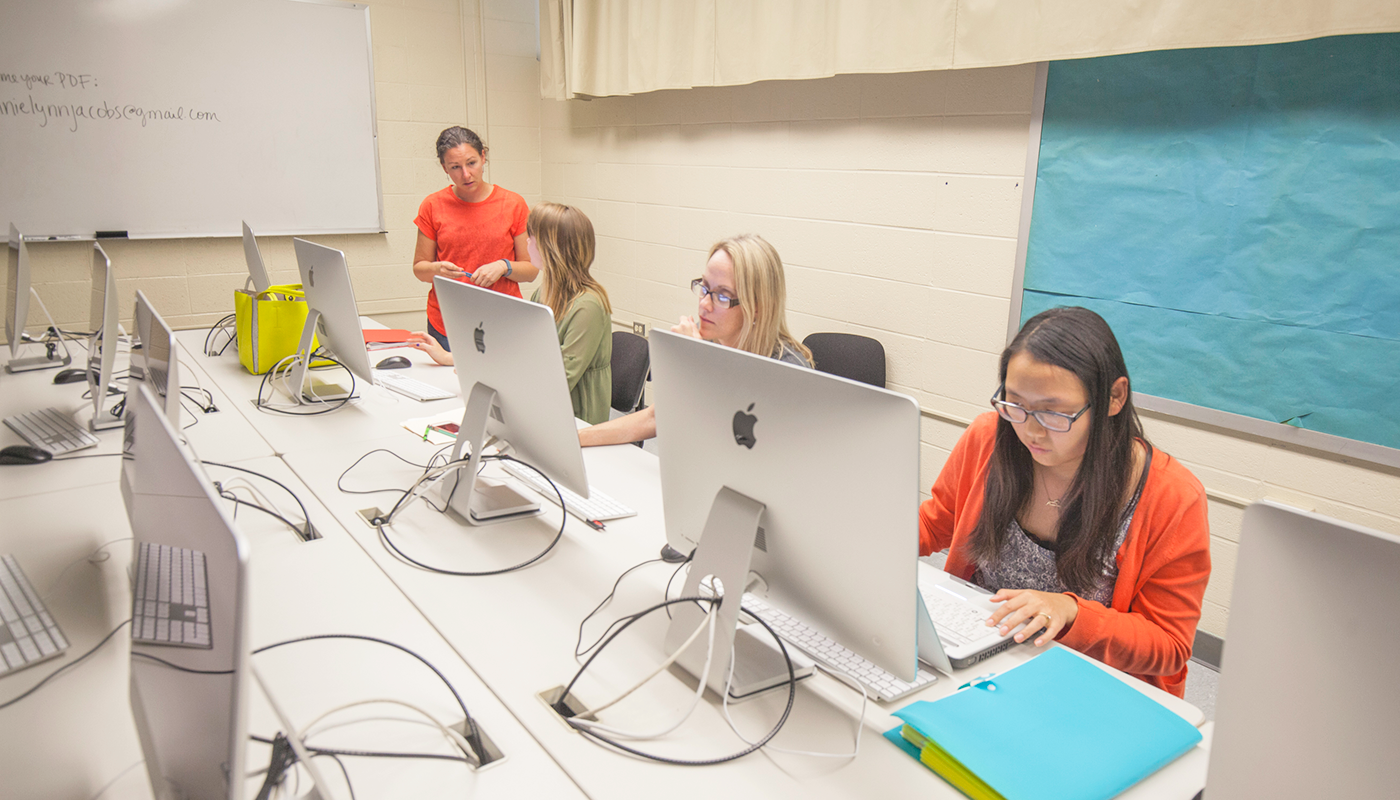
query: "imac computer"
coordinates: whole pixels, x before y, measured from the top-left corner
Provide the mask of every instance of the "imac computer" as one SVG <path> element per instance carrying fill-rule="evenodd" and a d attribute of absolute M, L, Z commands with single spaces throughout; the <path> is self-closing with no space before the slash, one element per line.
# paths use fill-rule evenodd
<path fill-rule="evenodd" d="M 146 385 L 134 383 L 129 393 L 122 487 L 133 538 L 133 611 L 129 700 L 155 798 L 216 798 L 234 800 L 245 797 L 244 774 L 249 656 L 248 627 L 248 544 L 223 507 L 197 460 L 180 442 L 156 398 Z M 179 670 L 153 659 L 159 659 L 199 673 Z"/>
<path fill-rule="evenodd" d="M 1393 685 L 1400 644 L 1377 620 L 1400 605 L 1400 537 L 1265 500 L 1253 504 L 1244 511 L 1230 610 L 1229 631 L 1218 688 L 1214 731 L 1204 794 L 1207 799 L 1242 797 L 1295 798 L 1332 797 L 1395 797 L 1396 789 L 1390 766 L 1400 734 L 1400 697 Z M 1290 597 L 1304 600 L 1280 606 L 1280 588 Z"/>
<path fill-rule="evenodd" d="M 133 317 L 136 340 L 132 343 L 127 392 L 138 380 L 150 386 L 172 426 L 180 430 L 181 409 L 178 365 L 172 331 L 150 303 L 142 291 L 137 290 Z"/>
<path fill-rule="evenodd" d="M 72 358 L 54 322 L 31 284 L 29 257 L 27 243 L 12 222 L 9 228 L 7 255 L 7 299 L 5 313 L 5 332 L 11 357 L 6 366 L 6 371 L 12 373 L 61 367 L 71 364 Z M 21 348 L 32 339 L 25 332 L 31 292 L 40 303 L 62 350 L 62 358 L 58 357 L 58 349 L 52 343 L 45 343 L 46 352 L 42 355 L 20 358 Z"/>
<path fill-rule="evenodd" d="M 259 293 L 267 291 L 271 285 L 271 280 L 260 253 L 256 239 L 248 224 L 245 220 L 242 224 L 242 243 L 249 274 L 244 290 Z"/>
<path fill-rule="evenodd" d="M 464 447 L 470 447 L 470 465 L 453 473 L 442 481 L 444 495 L 453 509 L 474 525 L 538 513 L 538 503 L 515 490 L 509 481 L 501 482 L 477 477 L 481 454 L 490 437 L 505 441 L 513 451 L 513 457 L 536 468 L 558 484 L 587 499 L 589 490 L 555 322 L 550 308 L 465 283 L 439 277 L 433 280 L 448 334 L 456 346 L 453 353 L 462 396 L 468 400 L 452 454 L 454 462 L 462 457 Z"/>
<path fill-rule="evenodd" d="M 363 336 L 358 310 L 344 252 L 298 238 L 293 241 L 299 270 L 308 306 L 308 315 L 299 345 L 297 362 L 291 369 L 289 379 L 294 399 L 312 402 L 345 399 L 351 395 L 348 388 L 318 380 L 308 374 L 318 343 L 357 377 L 371 385 L 375 381 Z"/>
<path fill-rule="evenodd" d="M 717 594 L 749 592 L 907 682 L 917 675 L 918 522 L 920 418 L 917 402 L 905 395 L 662 330 L 653 330 L 650 339 L 666 536 L 673 549 L 694 554 L 682 596 L 698 596 L 706 579 L 718 578 Z M 705 648 L 689 647 L 677 662 L 719 694 L 735 696 L 787 683 L 787 664 L 770 652 L 767 667 L 743 665 L 744 658 L 764 650 L 735 642 L 739 602 L 723 602 L 720 606 L 711 670 L 704 676 Z M 676 605 L 665 648 L 675 653 L 708 613 L 698 604 Z M 731 651 L 737 654 L 734 675 L 746 672 L 747 692 L 728 682 Z"/>
<path fill-rule="evenodd" d="M 89 339 L 87 380 L 93 407 L 93 415 L 88 427 L 94 432 L 123 426 L 122 414 L 110 396 L 115 394 L 113 380 L 114 367 L 122 333 L 118 317 L 115 275 L 109 259 L 99 244 L 94 243 L 91 282 L 90 326 L 93 331 Z"/>

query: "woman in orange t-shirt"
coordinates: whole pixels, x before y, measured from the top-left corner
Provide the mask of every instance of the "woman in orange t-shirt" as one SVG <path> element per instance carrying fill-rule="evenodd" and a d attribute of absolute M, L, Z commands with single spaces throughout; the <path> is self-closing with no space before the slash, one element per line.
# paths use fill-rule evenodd
<path fill-rule="evenodd" d="M 522 297 L 518 284 L 531 282 L 539 273 L 528 255 L 526 230 L 528 207 L 520 195 L 483 180 L 487 149 L 475 132 L 457 125 L 443 130 L 435 145 L 441 167 L 451 180 L 451 185 L 426 197 L 414 222 L 418 229 L 413 268 L 415 277 L 430 285 L 436 275 L 471 283 L 515 297 Z M 435 289 L 429 291 L 427 311 L 430 333 L 445 349 L 450 349 Z"/>

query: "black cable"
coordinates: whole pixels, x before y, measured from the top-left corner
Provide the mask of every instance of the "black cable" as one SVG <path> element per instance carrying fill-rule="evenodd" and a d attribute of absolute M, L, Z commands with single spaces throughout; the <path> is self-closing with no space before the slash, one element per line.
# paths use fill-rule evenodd
<path fill-rule="evenodd" d="M 206 357 L 221 356 L 229 345 L 229 343 L 236 340 L 236 329 L 234 334 L 229 334 L 229 339 L 217 353 L 212 351 L 212 339 L 220 330 L 227 330 L 228 324 L 236 321 L 236 314 L 229 314 L 224 317 L 211 326 L 207 334 L 203 352 Z"/>
<path fill-rule="evenodd" d="M 639 563 L 629 568 L 619 575 L 608 595 L 581 620 L 576 641 L 575 658 L 579 658 L 596 647 L 621 620 L 616 620 L 586 649 L 582 648 L 583 629 L 588 621 L 613 599 L 622 580 L 633 571 L 648 564 L 661 561 L 660 557 Z"/>
<path fill-rule="evenodd" d="M 179 394 L 180 406 L 184 410 L 186 402 L 194 403 L 196 409 L 203 410 L 198 404 L 182 392 Z M 199 415 L 192 412 L 190 413 L 191 423 L 182 427 L 182 431 L 190 429 L 199 423 Z"/>
<path fill-rule="evenodd" d="M 683 569 L 690 563 L 694 556 L 694 549 L 688 557 L 678 565 L 667 582 L 663 596 L 666 600 L 670 598 L 669 592 L 673 582 Z M 668 619 L 672 618 L 668 605 L 666 609 Z"/>
<path fill-rule="evenodd" d="M 189 400 L 193 403 L 204 413 L 212 413 L 218 410 L 214 403 L 212 393 L 207 389 L 201 386 L 179 386 L 181 396 Z M 206 400 L 202 403 L 196 398 L 185 393 L 188 391 L 202 392 L 205 396 Z"/>
<path fill-rule="evenodd" d="M 246 506 L 260 511 L 279 520 L 290 528 L 299 536 L 304 536 L 302 528 L 292 521 L 272 510 L 255 503 L 240 499 L 230 491 L 223 489 L 220 483 L 216 481 L 214 486 L 219 496 L 240 506 Z"/>
<path fill-rule="evenodd" d="M 462 755 L 446 754 L 390 752 L 353 750 L 349 749 L 317 747 L 303 741 L 303 745 L 309 753 L 320 754 L 333 754 L 346 757 L 389 758 L 457 761 L 470 763 L 469 759 Z M 273 744 L 274 740 L 257 734 L 250 734 L 249 738 L 254 741 L 265 744 Z"/>
<path fill-rule="evenodd" d="M 141 657 L 161 664 L 168 667 L 179 671 L 193 674 L 216 675 L 230 675 L 234 674 L 235 670 L 202 670 L 183 666 L 143 652 L 132 650 L 131 655 L 134 657 Z"/>
<path fill-rule="evenodd" d="M 783 641 L 769 624 L 760 618 L 755 618 L 778 644 L 788 669 L 788 699 L 784 711 L 775 726 L 757 742 L 736 753 L 711 759 L 693 760 L 674 759 L 650 753 L 628 746 L 579 724 L 573 717 L 565 717 L 565 722 L 587 737 L 626 753 L 657 762 L 685 766 L 706 766 L 730 762 L 750 754 L 761 748 L 775 736 L 787 722 L 795 702 L 797 680 L 792 659 Z M 709 603 L 713 609 L 718 604 L 722 604 L 724 598 L 700 597 L 684 597 L 667 600 L 632 616 L 595 651 L 565 687 L 560 697 L 567 697 L 573 686 L 600 653 L 630 625 L 649 614 L 669 605 L 690 602 Z"/>
<path fill-rule="evenodd" d="M 255 407 L 266 413 L 277 413 L 292 416 L 312 416 L 325 414 L 340 410 L 352 400 L 359 399 L 355 394 L 356 380 L 353 372 L 341 362 L 333 358 L 323 355 L 312 355 L 313 359 L 327 360 L 345 370 L 349 376 L 351 385 L 347 396 L 336 401 L 322 401 L 336 403 L 336 405 L 314 411 L 302 412 L 275 408 L 268 405 L 270 399 L 264 399 L 263 394 L 275 369 L 271 369 L 264 373 L 255 398 Z M 302 387 L 295 387 L 295 392 L 300 393 Z"/>
<path fill-rule="evenodd" d="M 456 689 L 441 671 L 422 656 L 402 645 L 373 637 L 355 634 L 313 634 L 271 644 L 252 650 L 253 655 L 286 645 L 324 639 L 341 639 L 367 641 L 393 647 L 416 658 L 436 674 L 453 694 L 464 716 L 467 727 L 466 739 L 478 758 L 478 764 L 485 764 L 490 760 L 482 742 L 479 730 L 463 699 Z"/>
<path fill-rule="evenodd" d="M 124 456 L 124 453 L 103 453 L 101 454 L 92 454 L 72 456 L 57 457 L 50 460 L 54 462 L 74 460 L 89 458 L 114 457 Z"/>
<path fill-rule="evenodd" d="M 552 550 L 562 538 L 568 518 L 567 513 L 562 513 L 559 528 L 553 539 L 542 551 L 530 558 L 513 566 L 499 569 L 482 571 L 461 571 L 439 568 L 416 560 L 406 554 L 388 538 L 386 527 L 400 504 L 396 505 L 388 514 L 371 521 L 378 531 L 381 542 L 391 550 L 399 559 L 425 570 L 439 574 L 463 577 L 481 577 L 505 574 L 522 569 L 540 560 Z M 564 501 L 558 488 L 544 473 L 527 463 L 502 454 L 484 457 L 481 461 L 494 460 L 508 460 L 522 465 L 541 475 L 555 491 L 559 498 L 561 511 L 564 507 Z"/>
<path fill-rule="evenodd" d="M 345 765 L 341 760 L 338 754 L 330 753 L 314 753 L 310 757 L 328 757 L 335 761 L 340 768 L 345 779 L 351 800 L 355 800 L 355 795 L 348 771 Z"/>
<path fill-rule="evenodd" d="M 205 460 L 201 460 L 202 465 L 224 468 L 242 472 L 264 479 L 278 486 L 288 493 L 297 504 L 302 512 L 308 532 L 311 526 L 309 512 L 296 493 L 283 483 L 267 475 L 239 466 Z M 296 530 L 297 526 L 279 515 L 273 514 Z"/>
<path fill-rule="evenodd" d="M 130 618 L 121 623 L 104 637 L 98 644 L 78 658 L 62 666 L 50 673 L 44 678 L 29 689 L 17 696 L 0 704 L 0 711 L 26 698 L 60 674 L 77 665 L 92 655 L 117 633 L 121 628 L 132 622 Z"/>

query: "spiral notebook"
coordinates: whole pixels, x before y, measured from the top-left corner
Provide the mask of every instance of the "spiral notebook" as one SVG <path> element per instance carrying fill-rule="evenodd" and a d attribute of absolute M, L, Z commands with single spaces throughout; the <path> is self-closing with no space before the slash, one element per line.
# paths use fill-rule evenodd
<path fill-rule="evenodd" d="M 1188 721 L 1078 655 L 1057 647 L 1002 674 L 974 681 L 954 694 L 935 701 L 917 701 L 894 713 L 906 723 L 884 735 L 971 798 L 995 800 L 1105 800 L 1116 796 L 1193 748 L 1203 737 Z M 1042 752 L 1018 752 L 1016 742 L 1055 742 L 1053 759 Z M 1027 769 L 1028 760 L 1034 759 L 1035 769 Z"/>

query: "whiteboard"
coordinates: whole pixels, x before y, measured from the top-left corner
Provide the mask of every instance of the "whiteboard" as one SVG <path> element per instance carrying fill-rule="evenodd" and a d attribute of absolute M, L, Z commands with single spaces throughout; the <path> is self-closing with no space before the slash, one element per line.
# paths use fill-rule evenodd
<path fill-rule="evenodd" d="M 261 235 L 383 231 L 368 6 L 315 0 L 43 0 L 39 2 L 7 2 L 0 37 L 0 228 L 11 221 L 26 235 L 90 236 L 99 231 L 125 231 L 132 239 L 238 235 L 244 219 Z"/>

